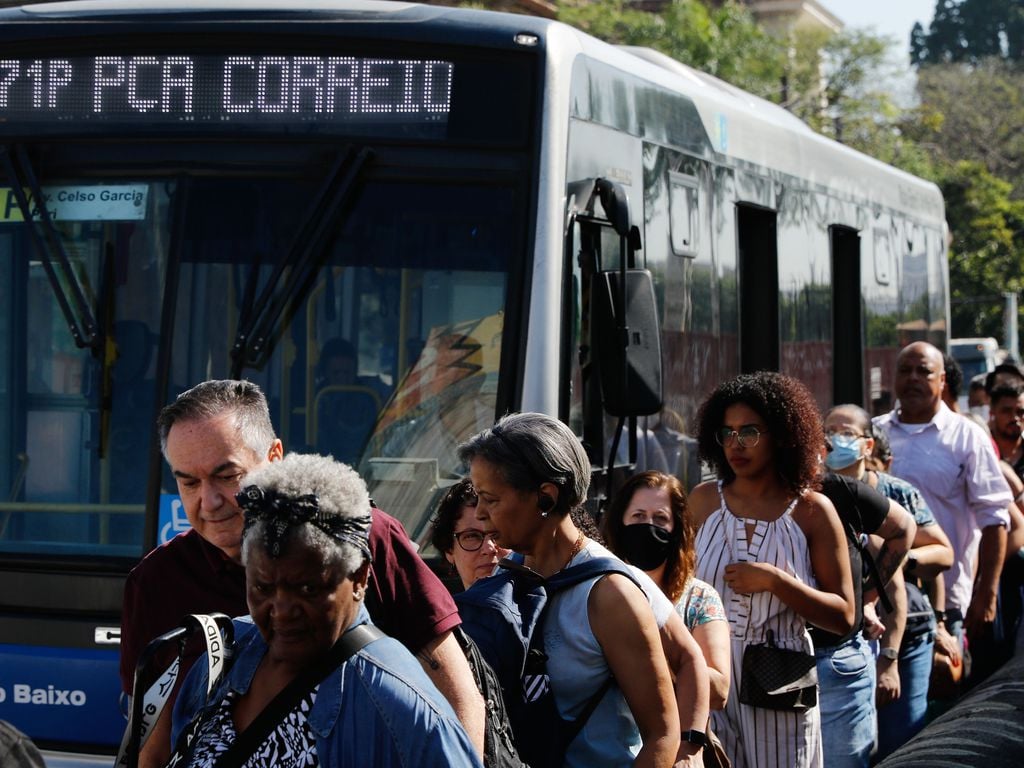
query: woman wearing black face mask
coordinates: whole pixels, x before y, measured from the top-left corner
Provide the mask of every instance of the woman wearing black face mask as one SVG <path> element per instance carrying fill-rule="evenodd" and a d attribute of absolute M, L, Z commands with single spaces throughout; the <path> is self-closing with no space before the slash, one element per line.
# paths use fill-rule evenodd
<path fill-rule="evenodd" d="M 694 530 L 686 509 L 686 497 L 680 482 L 673 476 L 658 472 L 644 472 L 630 478 L 614 499 L 604 519 L 602 532 L 610 549 L 624 560 L 644 570 L 674 604 L 701 649 L 708 668 L 711 686 L 711 708 L 724 708 L 730 685 L 730 648 L 727 619 L 720 597 L 712 586 L 693 577 L 695 567 Z"/>

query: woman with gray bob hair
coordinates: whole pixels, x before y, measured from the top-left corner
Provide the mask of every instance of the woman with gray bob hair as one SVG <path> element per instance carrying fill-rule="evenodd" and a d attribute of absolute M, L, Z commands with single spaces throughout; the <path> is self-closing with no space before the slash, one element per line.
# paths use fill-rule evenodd
<path fill-rule="evenodd" d="M 201 768 L 217 763 L 227 749 L 248 768 L 297 768 L 301 766 L 480 766 L 479 758 L 448 701 L 438 692 L 415 657 L 397 641 L 372 628 L 364 600 L 369 569 L 369 531 L 373 514 L 365 483 L 353 469 L 326 456 L 290 454 L 249 473 L 236 497 L 245 517 L 242 552 L 250 617 L 235 620 L 234 663 L 207 700 L 208 663 L 194 664 L 175 705 L 172 727 L 176 766 Z"/>
<path fill-rule="evenodd" d="M 520 413 L 504 416 L 493 428 L 482 431 L 459 447 L 459 459 L 467 465 L 475 458 L 479 457 L 498 467 L 508 485 L 519 490 L 535 490 L 543 483 L 551 483 L 559 487 L 559 491 L 549 512 L 561 517 L 582 504 L 586 497 L 590 481 L 591 466 L 588 458 L 576 435 L 563 423 L 541 413 Z"/>
<path fill-rule="evenodd" d="M 548 762 L 561 761 L 565 768 L 588 768 L 630 765 L 668 766 L 691 758 L 695 749 L 680 744 L 680 715 L 666 654 L 670 652 L 688 711 L 684 716 L 688 728 L 700 727 L 707 721 L 707 678 L 699 649 L 662 593 L 642 571 L 631 569 L 634 580 L 621 571 L 607 572 L 560 590 L 550 598 L 542 628 L 545 648 L 558 648 L 557 664 L 548 664 L 546 672 L 554 704 L 562 721 L 581 719 L 579 731 L 565 752 L 564 761 L 555 753 L 541 756 Z M 495 544 L 515 551 L 514 560 L 543 579 L 590 560 L 614 557 L 608 550 L 579 531 L 570 513 L 586 500 L 591 466 L 581 443 L 566 425 L 542 413 L 509 414 L 459 447 L 459 457 L 466 464 L 478 499 L 477 518 L 488 521 L 496 532 Z M 498 582 L 483 578 L 466 591 L 467 600 L 490 591 Z M 489 662 L 498 669 L 504 660 L 492 657 L 498 652 L 492 647 Z M 487 647 L 483 625 L 479 635 Z"/>

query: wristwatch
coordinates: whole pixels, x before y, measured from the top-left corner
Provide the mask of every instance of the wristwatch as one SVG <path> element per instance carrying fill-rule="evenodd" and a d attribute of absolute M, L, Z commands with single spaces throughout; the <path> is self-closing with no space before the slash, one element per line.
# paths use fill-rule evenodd
<path fill-rule="evenodd" d="M 697 730 L 688 730 L 681 733 L 681 741 L 696 745 L 702 747 L 708 746 L 709 742 L 708 738 L 705 732 Z"/>
<path fill-rule="evenodd" d="M 891 661 L 896 661 L 899 657 L 899 650 L 896 648 L 889 647 L 885 647 L 880 649 L 880 656 Z"/>

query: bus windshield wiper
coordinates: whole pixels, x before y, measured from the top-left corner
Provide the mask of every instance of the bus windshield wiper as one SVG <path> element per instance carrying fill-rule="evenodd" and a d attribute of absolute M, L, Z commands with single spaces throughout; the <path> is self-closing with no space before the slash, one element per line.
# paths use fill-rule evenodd
<path fill-rule="evenodd" d="M 241 311 L 238 330 L 232 349 L 232 377 L 238 379 L 245 367 L 261 368 L 269 357 L 280 331 L 279 325 L 282 318 L 291 315 L 303 298 L 317 264 L 317 256 L 323 252 L 326 238 L 341 223 L 337 218 L 338 212 L 350 200 L 357 178 L 373 152 L 364 147 L 358 151 L 349 146 L 333 163 L 320 188 L 308 207 L 302 225 L 284 257 L 280 260 L 255 303 L 246 302 Z M 285 271 L 291 268 L 282 285 L 275 291 Z M 246 290 L 247 299 L 251 299 L 255 291 Z"/>
<path fill-rule="evenodd" d="M 66 323 L 77 347 L 96 349 L 100 343 L 96 321 L 84 291 L 64 248 L 62 240 L 47 209 L 42 191 L 23 145 L 11 146 L 0 146 L 0 156 L 18 206 Z M 41 233 L 37 223 L 41 223 Z M 33 201 L 37 209 L 33 210 Z"/>

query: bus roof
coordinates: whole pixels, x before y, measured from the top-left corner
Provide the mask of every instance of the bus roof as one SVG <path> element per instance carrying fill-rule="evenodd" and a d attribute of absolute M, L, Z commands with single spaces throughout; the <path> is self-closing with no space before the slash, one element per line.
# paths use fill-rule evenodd
<path fill-rule="evenodd" d="M 0 11 L 2 22 L 43 22 L 61 20 L 121 20 L 163 17 L 223 22 L 255 15 L 299 22 L 326 19 L 367 24 L 385 20 L 397 36 L 399 26 L 408 25 L 402 34 L 421 36 L 423 21 L 440 21 L 455 43 L 513 46 L 513 38 L 520 32 L 533 33 L 549 50 L 549 67 L 565 68 L 580 53 L 692 100 L 713 149 L 721 156 L 808 180 L 811 184 L 908 213 L 920 219 L 941 226 L 944 218 L 941 194 L 935 186 L 817 133 L 787 110 L 653 50 L 611 46 L 563 23 L 524 15 L 400 2 L 393 0 L 145 0 L 72 0 L 20 6 Z"/>

